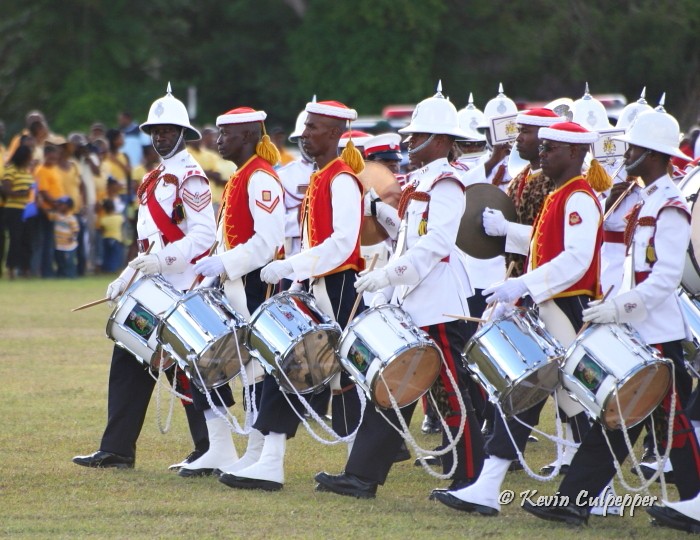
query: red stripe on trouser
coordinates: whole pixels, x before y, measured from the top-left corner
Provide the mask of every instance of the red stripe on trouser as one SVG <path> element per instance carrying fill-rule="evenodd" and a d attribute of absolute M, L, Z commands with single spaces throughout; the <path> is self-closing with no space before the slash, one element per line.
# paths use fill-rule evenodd
<path fill-rule="evenodd" d="M 459 427 L 460 422 L 464 422 L 464 429 L 463 436 L 465 453 L 463 457 L 465 465 L 467 479 L 475 477 L 474 465 L 470 427 L 467 416 L 461 416 L 460 405 L 455 393 L 461 390 L 453 387 L 447 374 L 445 365 L 441 365 L 440 377 L 445 388 L 448 394 L 448 400 L 451 409 L 455 414 L 444 420 L 449 427 Z M 447 336 L 445 324 L 439 324 L 434 327 L 437 331 L 439 340 L 436 340 L 437 344 L 443 353 L 446 364 L 456 383 L 458 383 L 459 379 L 451 347 Z"/>
<path fill-rule="evenodd" d="M 187 397 L 191 399 L 192 397 L 191 388 L 189 379 L 183 371 L 176 366 L 175 365 L 176 373 L 176 378 L 180 393 Z M 190 405 L 192 403 L 182 399 L 180 400 L 184 406 Z"/>

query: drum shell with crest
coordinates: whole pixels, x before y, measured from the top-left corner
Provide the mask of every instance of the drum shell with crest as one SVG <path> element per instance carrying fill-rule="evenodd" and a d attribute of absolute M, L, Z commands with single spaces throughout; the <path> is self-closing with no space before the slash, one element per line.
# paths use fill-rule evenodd
<path fill-rule="evenodd" d="M 686 254 L 686 259 L 681 280 L 681 284 L 683 288 L 691 297 L 700 296 L 700 204 L 698 204 L 698 200 L 700 189 L 700 167 L 696 167 L 688 173 L 678 185 L 679 189 L 691 208 L 691 238 Z"/>
<path fill-rule="evenodd" d="M 685 361 L 691 374 L 696 378 L 700 378 L 700 300 L 695 298 L 691 299 L 684 290 L 680 287 L 678 291 L 679 301 L 684 319 L 688 325 L 691 337 L 682 341 Z"/>
<path fill-rule="evenodd" d="M 640 424 L 661 402 L 671 386 L 671 361 L 660 356 L 656 350 L 645 344 L 637 332 L 630 325 L 604 324 L 595 324 L 583 331 L 568 349 L 561 370 L 561 381 L 565 390 L 608 430 L 622 429 L 622 420 L 627 428 Z"/>
<path fill-rule="evenodd" d="M 240 372 L 241 368 L 251 360 L 244 339 L 247 326 L 244 318 L 233 309 L 219 288 L 200 288 L 186 293 L 163 317 L 158 330 L 157 336 L 162 348 L 171 354 L 200 391 L 204 392 L 226 384 Z"/>
<path fill-rule="evenodd" d="M 338 353 L 342 366 L 350 376 L 363 390 L 372 403 L 383 408 L 392 408 L 391 395 L 399 407 L 404 407 L 416 401 L 428 391 L 439 375 L 443 359 L 442 353 L 427 333 L 415 326 L 409 315 L 396 305 L 384 304 L 366 310 L 350 322 L 342 334 L 338 348 Z"/>
<path fill-rule="evenodd" d="M 548 397 L 559 385 L 559 362 L 566 352 L 561 345 L 545 328 L 543 324 L 532 311 L 518 307 L 510 314 L 487 323 L 477 331 L 467 344 L 463 353 L 465 363 L 475 379 L 488 393 L 492 402 L 498 403 L 505 414 L 509 416 L 525 411 Z"/>
<path fill-rule="evenodd" d="M 157 339 L 157 330 L 163 314 L 181 298 L 182 294 L 160 275 L 151 275 L 142 277 L 134 282 L 121 296 L 117 302 L 107 322 L 106 331 L 107 336 L 119 346 L 125 349 L 135 356 L 140 362 L 153 369 L 167 369 L 173 365 L 173 360 L 164 354 Z"/>
<path fill-rule="evenodd" d="M 282 390 L 289 393 L 307 394 L 320 392 L 341 368 L 335 351 L 341 331 L 339 325 L 318 308 L 312 296 L 307 293 L 286 291 L 269 298 L 251 316 L 246 334 L 245 342 L 252 355 L 260 361 L 266 372 L 274 377 Z"/>

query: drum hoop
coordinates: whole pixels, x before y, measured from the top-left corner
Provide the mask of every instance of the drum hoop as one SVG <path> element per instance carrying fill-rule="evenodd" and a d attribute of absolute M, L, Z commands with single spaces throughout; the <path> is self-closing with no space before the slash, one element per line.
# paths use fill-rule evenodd
<path fill-rule="evenodd" d="M 639 373 L 642 369 L 654 364 L 665 365 L 669 370 L 673 369 L 672 362 L 668 359 L 664 357 L 658 357 L 654 363 L 645 361 L 636 365 L 634 368 L 621 379 L 616 379 L 617 384 L 604 400 L 599 417 L 603 417 L 603 414 L 608 411 L 608 408 L 617 393 L 631 378 Z M 625 420 L 625 425 L 627 429 L 634 427 L 645 420 L 659 404 L 660 402 L 653 407 L 645 417 L 633 423 Z M 662 395 L 662 400 L 670 388 L 671 382 L 671 378 L 669 375 L 668 383 L 665 390 Z M 601 420 L 600 423 L 609 431 L 613 431 Z"/>

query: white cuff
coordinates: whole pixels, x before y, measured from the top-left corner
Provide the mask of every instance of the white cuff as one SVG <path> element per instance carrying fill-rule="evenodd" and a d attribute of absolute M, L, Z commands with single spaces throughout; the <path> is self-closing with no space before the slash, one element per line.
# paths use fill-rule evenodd
<path fill-rule="evenodd" d="M 646 319 L 648 315 L 647 310 L 642 297 L 636 290 L 631 290 L 616 296 L 613 300 L 617 310 L 618 318 L 618 322 L 623 323 L 629 323 L 640 322 Z"/>

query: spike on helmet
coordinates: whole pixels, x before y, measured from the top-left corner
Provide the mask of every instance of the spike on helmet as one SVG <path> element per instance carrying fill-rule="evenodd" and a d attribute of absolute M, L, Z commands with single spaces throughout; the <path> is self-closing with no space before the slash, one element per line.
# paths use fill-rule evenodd
<path fill-rule="evenodd" d="M 145 133 L 150 135 L 151 127 L 157 125 L 173 125 L 185 128 L 185 139 L 193 141 L 201 139 L 201 133 L 191 125 L 185 105 L 179 100 L 172 95 L 170 83 L 168 83 L 166 95 L 154 101 L 150 108 L 147 121 L 140 125 L 140 129 Z"/>

